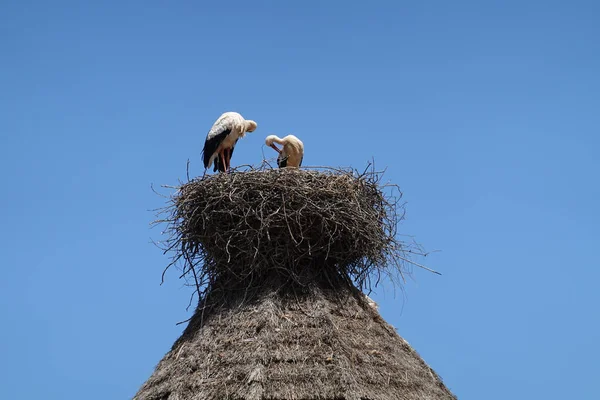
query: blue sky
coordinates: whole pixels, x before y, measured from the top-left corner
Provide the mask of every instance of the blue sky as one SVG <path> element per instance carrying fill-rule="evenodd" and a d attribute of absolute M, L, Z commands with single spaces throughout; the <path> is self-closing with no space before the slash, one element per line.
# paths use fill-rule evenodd
<path fill-rule="evenodd" d="M 402 291 L 384 287 L 374 294 L 384 318 L 395 326 L 461 399 L 597 398 L 597 361 L 600 357 L 599 282 L 600 127 L 600 3 L 589 1 L 377 1 L 229 2 L 220 6 L 203 2 L 113 1 L 96 2 L 64 1 L 14 1 L 0 4 L 0 161 L 2 185 L 0 312 L 3 324 L 0 334 L 2 390 L 3 398 L 102 399 L 131 398 L 182 331 L 189 291 L 172 271 L 160 287 L 160 275 L 168 260 L 150 242 L 161 231 L 149 229 L 153 209 L 164 204 L 149 185 L 174 184 L 185 177 L 186 160 L 190 158 L 192 175 L 202 173 L 200 151 L 211 124 L 223 111 L 238 111 L 260 125 L 237 146 L 232 165 L 259 163 L 265 135 L 294 133 L 306 143 L 305 164 L 363 167 L 372 157 L 404 191 L 408 214 L 401 230 L 436 252 L 426 262 L 444 274 L 440 277 L 417 269 Z"/>

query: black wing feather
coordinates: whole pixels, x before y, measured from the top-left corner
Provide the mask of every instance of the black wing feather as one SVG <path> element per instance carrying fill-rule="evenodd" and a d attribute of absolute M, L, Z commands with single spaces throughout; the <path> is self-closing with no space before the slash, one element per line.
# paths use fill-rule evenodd
<path fill-rule="evenodd" d="M 280 156 L 282 155 L 280 154 L 277 160 L 278 166 L 280 168 L 284 168 L 287 166 L 288 156 L 284 157 Z"/>
<path fill-rule="evenodd" d="M 229 128 L 223 127 L 223 130 L 220 132 L 207 138 L 202 152 L 203 154 L 204 167 L 208 169 L 208 164 L 212 155 L 216 152 L 218 147 L 225 138 L 225 137 L 231 133 L 231 129 Z M 217 168 L 217 159 L 220 166 L 221 162 L 218 156 L 215 160 L 215 168 Z M 221 167 L 224 169 L 224 166 Z"/>
<path fill-rule="evenodd" d="M 219 156 L 218 155 L 215 159 L 213 164 L 214 164 L 213 172 L 218 172 L 216 171 L 224 172 L 224 167 L 221 162 L 221 157 Z"/>

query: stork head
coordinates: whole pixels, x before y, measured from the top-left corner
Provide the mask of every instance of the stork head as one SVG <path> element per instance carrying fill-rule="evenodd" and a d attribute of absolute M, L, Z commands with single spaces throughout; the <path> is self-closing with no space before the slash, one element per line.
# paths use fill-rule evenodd
<path fill-rule="evenodd" d="M 251 120 L 245 120 L 245 131 L 248 132 L 252 132 L 257 128 L 257 124 L 255 121 Z"/>
<path fill-rule="evenodd" d="M 279 153 L 282 151 L 272 142 L 279 140 L 279 138 L 275 135 L 270 135 L 266 137 L 265 142 L 266 145 L 271 147 Z"/>
<path fill-rule="evenodd" d="M 273 143 L 276 137 L 276 135 L 270 135 L 265 138 L 265 143 L 267 146 L 271 146 Z"/>

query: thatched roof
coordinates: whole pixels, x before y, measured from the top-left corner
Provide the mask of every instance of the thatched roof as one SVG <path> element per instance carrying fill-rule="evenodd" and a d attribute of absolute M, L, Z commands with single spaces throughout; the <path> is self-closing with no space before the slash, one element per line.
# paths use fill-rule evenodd
<path fill-rule="evenodd" d="M 315 289 L 309 293 L 296 296 L 268 293 L 255 301 L 206 313 L 197 312 L 182 336 L 157 366 L 154 373 L 135 396 L 136 400 L 241 399 L 248 400 L 271 399 L 335 399 L 339 400 L 386 399 L 455 399 L 436 374 L 376 311 L 349 290 L 345 292 Z"/>
<path fill-rule="evenodd" d="M 403 273 L 405 264 L 419 250 L 397 239 L 396 228 L 403 215 L 400 192 L 386 193 L 377 172 L 282 170 L 262 170 L 219 174 L 194 180 L 178 187 L 160 222 L 166 223 L 168 239 L 162 245 L 173 255 L 173 265 L 179 265 L 185 278 L 195 287 L 200 303 L 188 326 L 134 398 L 139 400 L 282 399 L 454 399 L 435 373 L 365 300 L 359 289 L 370 288 L 383 274 L 393 278 Z"/>

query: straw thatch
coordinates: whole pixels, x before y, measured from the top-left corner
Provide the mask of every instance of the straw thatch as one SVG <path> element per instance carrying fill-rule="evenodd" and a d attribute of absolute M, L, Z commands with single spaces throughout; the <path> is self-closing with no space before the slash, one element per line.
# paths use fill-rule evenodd
<path fill-rule="evenodd" d="M 165 249 L 173 254 L 173 265 L 180 265 L 182 277 L 190 279 L 199 297 L 199 305 L 187 328 L 136 395 L 139 400 L 244 399 L 450 399 L 454 398 L 438 377 L 365 299 L 359 289 L 369 289 L 383 274 L 393 279 L 405 273 L 405 264 L 418 249 L 397 239 L 396 228 L 403 215 L 400 192 L 380 184 L 381 174 L 374 172 L 339 171 L 271 170 L 263 169 L 215 175 L 190 181 L 179 187 L 165 210 L 166 217 L 157 222 L 167 223 Z"/>
<path fill-rule="evenodd" d="M 182 336 L 158 365 L 154 373 L 135 396 L 136 400 L 241 399 L 248 400 L 271 399 L 335 399 L 340 400 L 381 399 L 454 399 L 439 377 L 375 310 L 351 290 L 314 289 L 310 294 L 296 295 L 270 292 L 258 299 L 207 313 L 197 312 Z"/>

